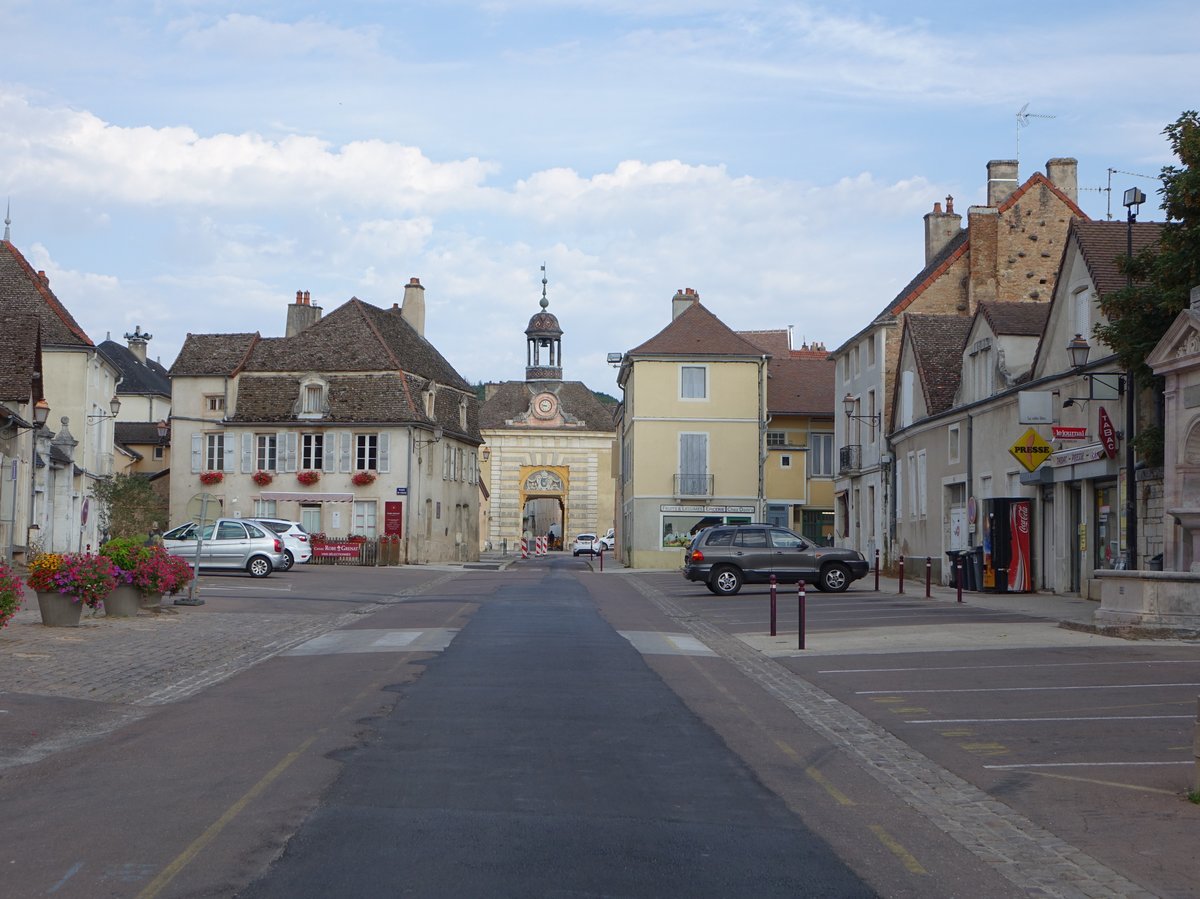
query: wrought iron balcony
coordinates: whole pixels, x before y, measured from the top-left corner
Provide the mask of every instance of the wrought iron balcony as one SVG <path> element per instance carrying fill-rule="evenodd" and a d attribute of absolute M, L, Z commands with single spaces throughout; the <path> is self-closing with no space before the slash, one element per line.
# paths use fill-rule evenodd
<path fill-rule="evenodd" d="M 862 445 L 848 445 L 840 448 L 839 453 L 839 474 L 857 471 L 861 469 L 862 465 Z"/>
<path fill-rule="evenodd" d="M 674 494 L 678 497 L 710 497 L 714 495 L 714 474 L 675 474 L 674 479 Z"/>

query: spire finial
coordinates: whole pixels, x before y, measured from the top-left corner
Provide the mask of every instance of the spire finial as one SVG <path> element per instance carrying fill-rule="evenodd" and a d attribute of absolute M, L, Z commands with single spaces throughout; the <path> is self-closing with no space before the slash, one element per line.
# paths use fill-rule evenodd
<path fill-rule="evenodd" d="M 11 198 L 9 198 L 7 203 L 6 216 L 4 222 L 5 226 L 3 240 L 11 242 L 11 237 L 10 227 L 11 223 Z"/>
<path fill-rule="evenodd" d="M 542 309 L 547 309 L 549 304 L 546 291 L 546 287 L 548 282 L 546 276 L 546 267 L 544 263 L 541 266 L 541 270 L 543 275 L 542 280 L 542 297 L 540 301 L 540 305 Z"/>

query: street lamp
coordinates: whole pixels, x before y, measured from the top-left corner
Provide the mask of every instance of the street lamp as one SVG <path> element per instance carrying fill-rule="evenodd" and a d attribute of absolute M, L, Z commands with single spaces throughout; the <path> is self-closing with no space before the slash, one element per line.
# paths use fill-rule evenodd
<path fill-rule="evenodd" d="M 1138 570 L 1137 542 L 1138 538 L 1138 524 L 1135 480 L 1136 476 L 1133 443 L 1135 428 L 1135 394 L 1133 372 L 1131 368 L 1128 373 L 1129 389 L 1126 393 L 1125 416 L 1126 420 L 1125 467 L 1126 493 L 1125 505 L 1127 528 L 1127 570 Z M 1124 191 L 1123 204 L 1127 210 L 1127 289 L 1132 289 L 1133 283 L 1132 261 L 1133 257 L 1133 225 L 1136 220 L 1140 205 L 1146 201 L 1146 195 L 1139 188 L 1133 187 Z"/>
<path fill-rule="evenodd" d="M 871 422 L 873 427 L 881 427 L 881 412 L 870 415 L 863 415 L 853 414 L 858 402 L 852 394 L 848 393 L 843 399 L 843 404 L 845 411 L 847 417 L 855 420 Z"/>
<path fill-rule="evenodd" d="M 158 420 L 156 427 L 157 434 L 160 444 L 166 443 L 169 433 L 170 428 L 168 422 L 165 420 Z"/>
<path fill-rule="evenodd" d="M 46 399 L 42 398 L 33 405 L 33 423 L 26 422 L 13 412 L 6 410 L 0 413 L 4 415 L 6 419 L 5 423 L 0 429 L 0 435 L 9 438 L 14 436 L 21 430 L 36 430 L 44 426 L 49 417 L 50 407 Z"/>
<path fill-rule="evenodd" d="M 106 414 L 102 412 L 89 414 L 87 417 L 89 421 L 101 421 L 116 418 L 121 407 L 121 402 L 118 396 L 114 394 L 109 404 L 110 414 Z"/>

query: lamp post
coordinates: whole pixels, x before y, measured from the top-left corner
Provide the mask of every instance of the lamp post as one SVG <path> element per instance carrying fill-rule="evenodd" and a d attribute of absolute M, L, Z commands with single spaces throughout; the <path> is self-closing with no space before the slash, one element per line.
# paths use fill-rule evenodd
<path fill-rule="evenodd" d="M 1127 570 L 1138 570 L 1138 522 L 1135 479 L 1136 475 L 1133 442 L 1135 427 L 1135 388 L 1134 373 L 1132 367 L 1128 373 L 1128 387 L 1125 406 L 1126 431 L 1125 438 L 1125 466 L 1126 496 L 1125 500 L 1127 545 Z M 1132 264 L 1133 252 L 1133 225 L 1136 220 L 1140 205 L 1145 202 L 1146 196 L 1140 189 L 1133 187 L 1124 191 L 1123 204 L 1127 210 L 1127 288 L 1133 288 Z"/>

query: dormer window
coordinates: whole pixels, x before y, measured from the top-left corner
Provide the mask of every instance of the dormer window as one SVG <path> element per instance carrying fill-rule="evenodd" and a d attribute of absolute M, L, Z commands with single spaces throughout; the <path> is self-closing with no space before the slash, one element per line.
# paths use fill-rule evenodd
<path fill-rule="evenodd" d="M 434 419 L 435 415 L 437 389 L 437 385 L 431 381 L 422 393 L 424 412 L 427 418 Z"/>
<path fill-rule="evenodd" d="M 308 419 L 320 418 L 328 413 L 328 383 L 317 376 L 310 376 L 301 380 L 299 395 L 296 405 L 298 417 Z"/>

